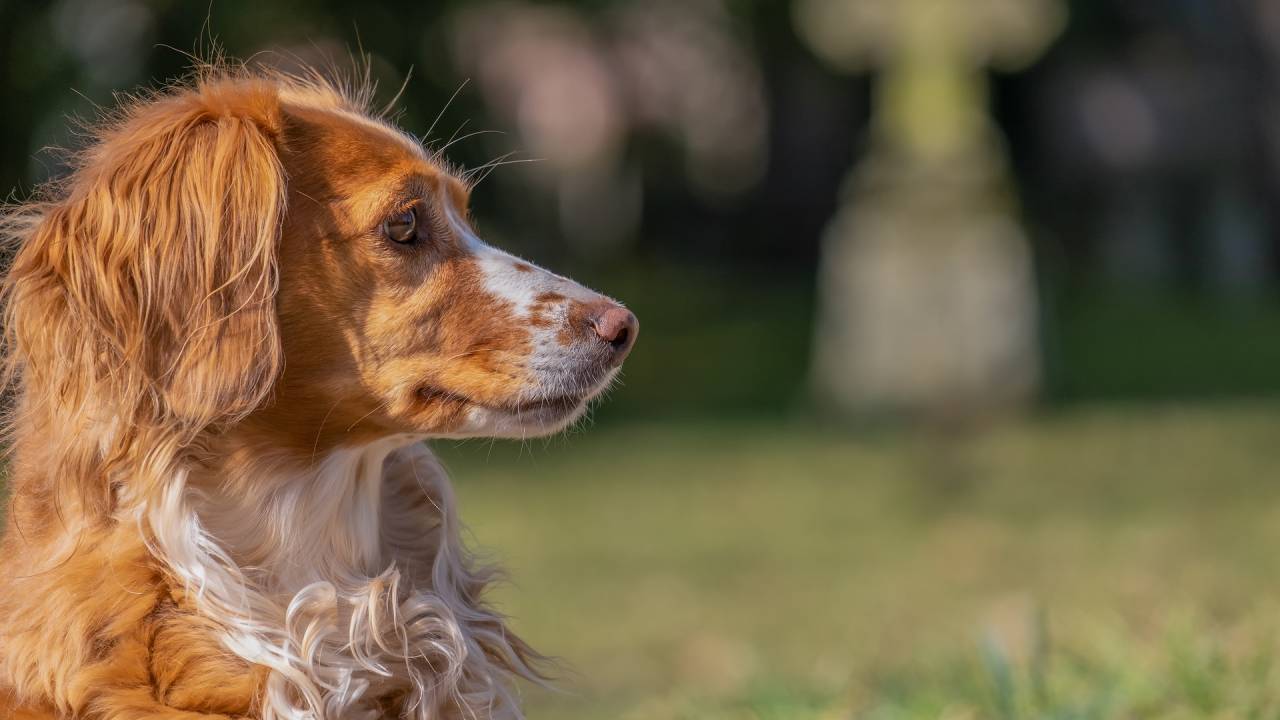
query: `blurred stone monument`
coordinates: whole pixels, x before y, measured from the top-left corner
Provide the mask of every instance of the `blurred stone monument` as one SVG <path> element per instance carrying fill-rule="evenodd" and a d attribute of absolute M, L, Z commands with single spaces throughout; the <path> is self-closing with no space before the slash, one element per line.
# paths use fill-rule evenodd
<path fill-rule="evenodd" d="M 840 208 L 824 235 L 813 380 L 819 399 L 837 411 L 852 415 L 885 410 L 925 414 L 979 413 L 1019 405 L 1033 396 L 1039 380 L 1036 289 L 1028 240 L 1019 223 L 1017 197 L 1008 171 L 1002 137 L 988 113 L 987 67 L 1014 70 L 1035 59 L 1062 27 L 1066 14 L 1057 0 L 798 0 L 794 14 L 799 31 L 822 57 L 847 70 L 875 73 L 872 123 L 867 154 L 846 180 Z"/>

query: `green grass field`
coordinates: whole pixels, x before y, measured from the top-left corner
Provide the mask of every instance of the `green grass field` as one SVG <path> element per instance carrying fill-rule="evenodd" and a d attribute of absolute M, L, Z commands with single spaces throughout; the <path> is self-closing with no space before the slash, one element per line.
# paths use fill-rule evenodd
<path fill-rule="evenodd" d="M 563 694 L 527 691 L 530 716 L 547 720 L 789 718 L 1280 718 L 1280 406 L 1202 405 L 1184 408 L 1080 408 L 960 437 L 883 431 L 851 435 L 798 423 L 612 425 L 525 445 L 479 442 L 439 447 L 454 472 L 474 540 L 509 566 L 515 582 L 496 598 L 536 647 L 564 659 Z"/>

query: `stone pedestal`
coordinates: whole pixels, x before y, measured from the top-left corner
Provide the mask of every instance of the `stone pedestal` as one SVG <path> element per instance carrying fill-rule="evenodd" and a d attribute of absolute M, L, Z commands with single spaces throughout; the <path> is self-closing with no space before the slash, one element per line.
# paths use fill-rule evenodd
<path fill-rule="evenodd" d="M 1033 396 L 1039 377 L 1036 292 L 1029 248 L 1014 211 L 1012 197 L 990 156 L 938 167 L 919 167 L 887 154 L 871 157 L 852 173 L 845 187 L 845 202 L 825 233 L 820 288 L 820 315 L 816 330 L 814 383 L 819 402 L 836 411 L 853 414 L 880 411 L 963 414 L 1019 405 Z"/>

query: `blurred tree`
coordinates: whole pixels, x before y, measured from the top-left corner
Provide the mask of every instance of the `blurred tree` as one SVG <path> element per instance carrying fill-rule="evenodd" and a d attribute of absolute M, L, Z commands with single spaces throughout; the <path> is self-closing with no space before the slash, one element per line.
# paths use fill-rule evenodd
<path fill-rule="evenodd" d="M 1036 298 L 1029 246 L 1018 222 L 1015 198 L 999 133 L 988 115 L 987 65 L 1014 69 L 1031 60 L 1061 28 L 1064 13 L 1055 0 L 803 0 L 796 5 L 797 25 L 816 50 L 832 62 L 854 70 L 878 69 L 869 154 L 847 179 L 845 202 L 826 232 L 820 281 L 821 305 L 815 351 L 814 382 L 822 400 L 845 412 L 891 409 L 934 413 L 967 412 L 1023 401 L 1035 390 L 1039 375 Z"/>

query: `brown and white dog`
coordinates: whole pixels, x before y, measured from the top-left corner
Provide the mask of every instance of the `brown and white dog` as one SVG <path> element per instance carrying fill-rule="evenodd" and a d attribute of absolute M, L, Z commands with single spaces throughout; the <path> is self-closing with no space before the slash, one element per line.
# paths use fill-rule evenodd
<path fill-rule="evenodd" d="M 225 69 L 205 69 L 193 81 L 131 102 L 97 132 L 65 181 L 2 215 L 0 229 L 16 246 L 2 295 L 9 372 L 17 392 L 11 411 L 10 509 L 0 553 L 0 718 L 7 720 L 326 720 L 520 717 L 512 678 L 537 678 L 537 657 L 481 599 L 492 572 L 474 566 L 460 543 L 458 518 L 445 473 L 421 441 L 426 438 L 537 435 L 563 429 L 611 381 L 637 336 L 636 317 L 613 301 L 482 243 L 468 222 L 468 186 L 411 137 L 368 113 L 363 99 L 322 80 Z"/>

